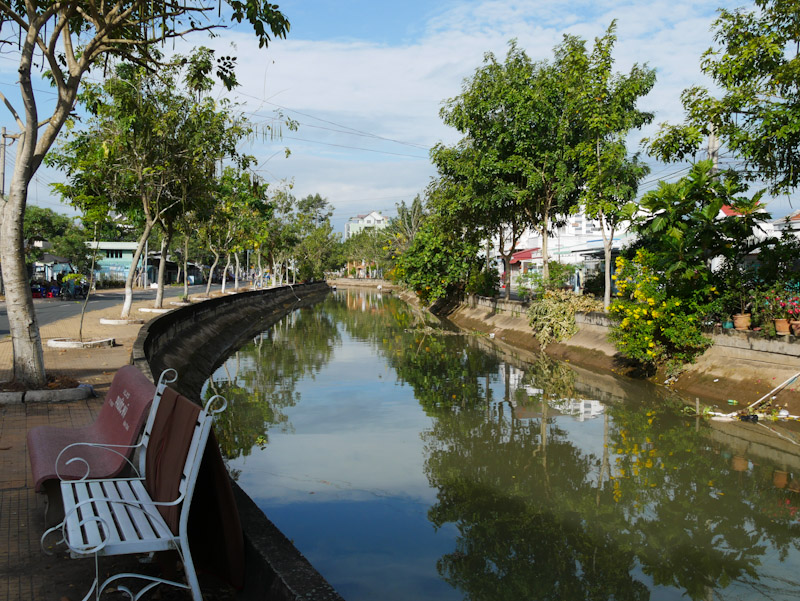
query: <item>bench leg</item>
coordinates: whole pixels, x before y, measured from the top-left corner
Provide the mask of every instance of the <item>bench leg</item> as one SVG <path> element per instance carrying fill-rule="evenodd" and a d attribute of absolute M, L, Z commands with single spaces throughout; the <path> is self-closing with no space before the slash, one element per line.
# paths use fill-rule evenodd
<path fill-rule="evenodd" d="M 48 528 L 56 525 L 62 522 L 65 516 L 63 505 L 63 500 L 61 495 L 60 482 L 57 480 L 49 480 L 43 483 L 44 494 L 46 495 L 45 500 L 45 527 Z"/>

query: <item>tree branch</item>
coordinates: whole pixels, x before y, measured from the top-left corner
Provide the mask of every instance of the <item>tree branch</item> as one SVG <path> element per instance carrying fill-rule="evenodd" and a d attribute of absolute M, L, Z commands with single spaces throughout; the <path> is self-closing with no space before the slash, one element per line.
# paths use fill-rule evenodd
<path fill-rule="evenodd" d="M 11 113 L 20 129 L 23 130 L 25 126 L 14 107 L 2 92 L 0 92 L 0 97 L 4 103 Z"/>

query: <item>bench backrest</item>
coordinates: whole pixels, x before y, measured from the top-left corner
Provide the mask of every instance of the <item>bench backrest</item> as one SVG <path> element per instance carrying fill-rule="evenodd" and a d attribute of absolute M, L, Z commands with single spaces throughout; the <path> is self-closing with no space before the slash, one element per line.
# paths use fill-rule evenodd
<path fill-rule="evenodd" d="M 157 507 L 173 533 L 185 533 L 189 505 L 214 416 L 225 408 L 226 402 L 222 397 L 213 397 L 203 409 L 168 387 L 162 396 L 151 428 L 148 433 L 148 443 L 145 452 L 145 466 L 144 470 L 145 486 L 153 501 L 171 503 Z M 221 399 L 217 408 L 216 399 Z"/>
<path fill-rule="evenodd" d="M 134 444 L 144 423 L 153 400 L 156 395 L 156 388 L 139 369 L 132 365 L 125 365 L 116 372 L 94 426 L 102 431 L 106 444 L 128 445 Z"/>
<path fill-rule="evenodd" d="M 147 451 L 156 417 L 160 405 L 161 399 L 166 391 L 171 390 L 168 385 L 175 382 L 178 376 L 176 369 L 168 368 L 161 373 L 156 387 L 156 393 L 153 401 L 153 405 L 148 416 L 142 433 L 141 442 L 141 450 L 139 454 L 139 459 L 138 470 L 141 477 L 146 477 L 146 461 Z"/>

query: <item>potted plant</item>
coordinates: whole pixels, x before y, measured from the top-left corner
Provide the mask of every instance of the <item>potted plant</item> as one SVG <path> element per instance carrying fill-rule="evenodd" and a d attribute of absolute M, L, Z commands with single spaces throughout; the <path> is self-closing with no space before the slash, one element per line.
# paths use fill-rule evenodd
<path fill-rule="evenodd" d="M 731 314 L 735 330 L 749 330 L 751 323 L 751 309 L 753 305 L 753 284 L 755 274 L 753 270 L 739 261 L 726 260 L 719 275 L 723 286 L 722 300 L 726 310 Z"/>

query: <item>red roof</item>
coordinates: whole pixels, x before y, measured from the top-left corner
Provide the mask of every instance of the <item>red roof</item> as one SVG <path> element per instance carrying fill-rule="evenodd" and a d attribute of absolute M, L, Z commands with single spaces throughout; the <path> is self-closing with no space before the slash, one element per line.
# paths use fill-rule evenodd
<path fill-rule="evenodd" d="M 523 260 L 530 260 L 537 251 L 540 251 L 540 248 L 533 248 L 531 249 L 526 249 L 515 253 L 511 256 L 510 264 L 515 264 Z"/>
<path fill-rule="evenodd" d="M 733 209 L 730 205 L 724 205 L 721 207 L 721 211 L 727 216 L 736 216 L 741 215 L 741 213 Z"/>

